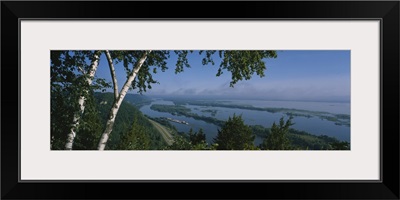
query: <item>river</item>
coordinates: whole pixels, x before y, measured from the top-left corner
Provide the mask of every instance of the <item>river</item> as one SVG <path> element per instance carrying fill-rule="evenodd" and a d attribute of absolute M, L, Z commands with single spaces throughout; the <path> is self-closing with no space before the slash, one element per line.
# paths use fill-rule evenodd
<path fill-rule="evenodd" d="M 190 108 L 192 112 L 201 115 L 216 118 L 222 120 L 227 120 L 232 114 L 241 115 L 245 123 L 249 125 L 261 125 L 268 128 L 272 126 L 273 122 L 277 123 L 282 116 L 287 117 L 284 113 L 272 113 L 265 111 L 250 110 L 233 108 L 203 106 L 189 105 L 185 105 L 185 107 Z M 344 103 L 310 102 L 278 101 L 241 100 L 222 100 L 219 102 L 235 105 L 250 105 L 256 107 L 283 108 L 297 109 L 314 111 L 327 112 L 338 114 L 350 114 L 350 103 Z M 337 138 L 337 139 L 350 142 L 350 127 L 341 125 L 336 125 L 334 122 L 319 118 L 318 116 L 305 117 L 301 116 L 295 116 L 292 121 L 295 123 L 292 128 L 299 130 L 308 132 L 315 135 L 326 135 Z M 141 112 L 151 117 L 168 117 L 188 122 L 189 125 L 182 124 L 171 122 L 179 131 L 188 133 L 191 128 L 197 132 L 201 127 L 203 129 L 208 143 L 212 143 L 215 136 L 217 135 L 219 127 L 213 124 L 207 123 L 201 120 L 197 120 L 183 116 L 177 116 L 167 113 L 155 111 L 150 109 L 152 104 L 174 105 L 173 101 L 168 101 L 161 99 L 153 99 L 153 102 L 149 105 L 141 107 Z M 257 145 L 262 142 L 262 138 L 256 137 L 255 143 Z M 214 111 L 213 113 L 209 111 Z"/>

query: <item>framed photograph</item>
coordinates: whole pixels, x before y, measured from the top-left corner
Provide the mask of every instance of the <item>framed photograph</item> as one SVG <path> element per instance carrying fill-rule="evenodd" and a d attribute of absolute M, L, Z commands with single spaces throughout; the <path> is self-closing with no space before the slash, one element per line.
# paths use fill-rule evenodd
<path fill-rule="evenodd" d="M 164 198 L 321 199 L 399 199 L 399 1 L 367 1 L 343 2 L 321 1 L 287 2 L 262 1 L 254 2 L 139 2 L 133 1 L 111 2 L 22 2 L 2 1 L 2 81 L 3 105 L 1 144 L 1 199 L 81 199 L 85 198 L 120 199 Z M 157 190 L 167 188 L 171 193 L 147 192 L 149 188 Z M 18 88 L 14 79 L 11 74 L 18 75 Z M 261 187 L 267 188 L 267 192 L 254 190 Z"/>

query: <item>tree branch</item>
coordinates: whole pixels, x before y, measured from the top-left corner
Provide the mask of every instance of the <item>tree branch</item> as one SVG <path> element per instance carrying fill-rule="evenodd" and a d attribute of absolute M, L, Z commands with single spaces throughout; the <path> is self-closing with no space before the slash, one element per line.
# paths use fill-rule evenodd
<path fill-rule="evenodd" d="M 145 52 L 136 64 L 124 85 L 120 92 L 120 97 L 124 92 L 125 94 L 131 85 L 136 76 L 140 69 L 147 57 L 149 53 L 151 53 L 152 50 L 148 50 L 150 51 L 145 51 Z"/>
<path fill-rule="evenodd" d="M 121 104 L 128 90 L 139 71 L 146 59 L 151 50 L 147 51 L 145 51 L 145 52 L 142 56 L 137 62 L 134 68 L 131 73 L 130 73 L 128 78 L 125 83 L 120 92 L 118 98 L 114 103 L 110 111 L 108 120 L 107 120 L 105 129 L 100 139 L 98 146 L 98 150 L 104 150 L 110 134 L 111 134 L 115 120 L 117 114 Z"/>
<path fill-rule="evenodd" d="M 114 95 L 115 101 L 117 100 L 119 95 L 118 91 L 118 87 L 117 80 L 115 72 L 115 68 L 113 64 L 113 61 L 110 54 L 108 50 L 105 50 L 105 52 L 108 62 L 109 66 L 112 79 L 114 88 Z"/>
<path fill-rule="evenodd" d="M 85 101 L 86 99 L 84 95 L 80 95 L 78 102 L 80 111 L 74 115 L 73 122 L 70 131 L 67 135 L 67 141 L 65 147 L 66 150 L 72 150 L 73 146 L 73 143 L 76 136 L 76 129 L 78 126 L 80 122 L 81 116 L 84 112 L 85 106 Z M 87 85 L 91 85 L 99 63 L 99 57 L 100 51 L 95 51 L 94 54 L 94 59 L 91 64 L 90 70 L 88 72 L 89 77 L 86 78 Z M 88 89 L 84 90 L 85 95 L 88 94 Z"/>
<path fill-rule="evenodd" d="M 78 66 L 78 70 L 84 75 L 86 74 L 86 72 L 82 67 Z"/>

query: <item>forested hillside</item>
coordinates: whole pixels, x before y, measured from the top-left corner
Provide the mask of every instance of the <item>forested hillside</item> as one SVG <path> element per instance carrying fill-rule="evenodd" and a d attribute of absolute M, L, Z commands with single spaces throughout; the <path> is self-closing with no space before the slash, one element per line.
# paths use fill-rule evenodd
<path fill-rule="evenodd" d="M 133 105 L 137 108 L 139 108 L 144 105 L 147 105 L 151 103 L 151 99 L 148 97 L 144 95 L 138 94 L 129 94 L 125 97 L 124 101 L 129 103 Z M 104 93 L 102 94 L 106 94 L 108 93 Z M 107 94 L 110 95 L 110 93 Z"/>
<path fill-rule="evenodd" d="M 109 143 L 107 143 L 107 149 L 114 149 L 119 150 L 130 149 L 158 149 L 162 148 L 165 144 L 161 136 L 158 132 L 143 114 L 139 111 L 137 107 L 132 105 L 139 105 L 148 102 L 148 98 L 142 95 L 134 94 L 128 94 L 125 99 L 127 100 L 122 103 L 114 125 L 113 133 L 111 136 Z M 97 102 L 96 102 L 99 106 L 99 113 L 102 120 L 102 124 L 105 124 L 114 98 L 112 93 L 95 93 L 94 95 Z M 139 143 L 137 148 L 131 145 L 129 148 L 129 142 L 134 143 L 135 133 L 137 138 L 142 138 L 142 141 L 136 141 L 136 144 L 141 142 L 145 143 L 149 143 L 149 146 L 146 145 L 140 148 Z M 121 138 L 125 138 L 125 141 L 122 141 Z"/>
<path fill-rule="evenodd" d="M 107 149 L 112 150 L 132 150 L 139 149 L 143 150 L 150 149 L 162 149 L 166 144 L 159 133 L 142 113 L 136 107 L 131 104 L 144 104 L 148 99 L 140 95 L 127 94 L 127 100 L 122 103 L 114 125 L 114 129 L 109 142 L 107 144 Z M 77 131 L 76 139 L 74 146 L 74 150 L 96 150 L 102 131 L 106 123 L 114 98 L 112 93 L 100 93 L 96 92 L 89 96 L 87 100 L 85 113 L 82 117 L 82 121 Z M 52 140 L 52 144 L 51 149 L 58 150 L 64 149 L 66 138 L 66 133 L 68 132 L 70 124 L 62 123 L 72 118 L 73 114 L 70 110 L 72 105 L 69 102 L 71 98 L 67 98 L 70 94 L 66 91 L 52 95 Z"/>

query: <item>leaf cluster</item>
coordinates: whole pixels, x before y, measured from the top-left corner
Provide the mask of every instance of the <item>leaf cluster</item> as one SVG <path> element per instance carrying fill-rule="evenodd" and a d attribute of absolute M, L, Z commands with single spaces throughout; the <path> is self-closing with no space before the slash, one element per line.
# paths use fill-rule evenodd
<path fill-rule="evenodd" d="M 222 150 L 238 150 L 251 149 L 254 145 L 254 141 L 255 137 L 252 133 L 250 126 L 245 125 L 241 115 L 237 116 L 234 113 L 233 118 L 229 117 L 225 124 L 222 126 L 221 130 L 218 130 L 218 135 L 214 138 L 214 142 L 218 144 L 217 149 Z"/>
<path fill-rule="evenodd" d="M 289 140 L 287 136 L 289 132 L 289 128 L 293 125 L 292 121 L 292 117 L 291 117 L 285 122 L 283 117 L 281 117 L 278 125 L 274 122 L 270 130 L 270 132 L 266 139 L 265 139 L 263 143 L 264 149 L 273 150 L 286 150 L 290 149 L 290 144 Z"/>

